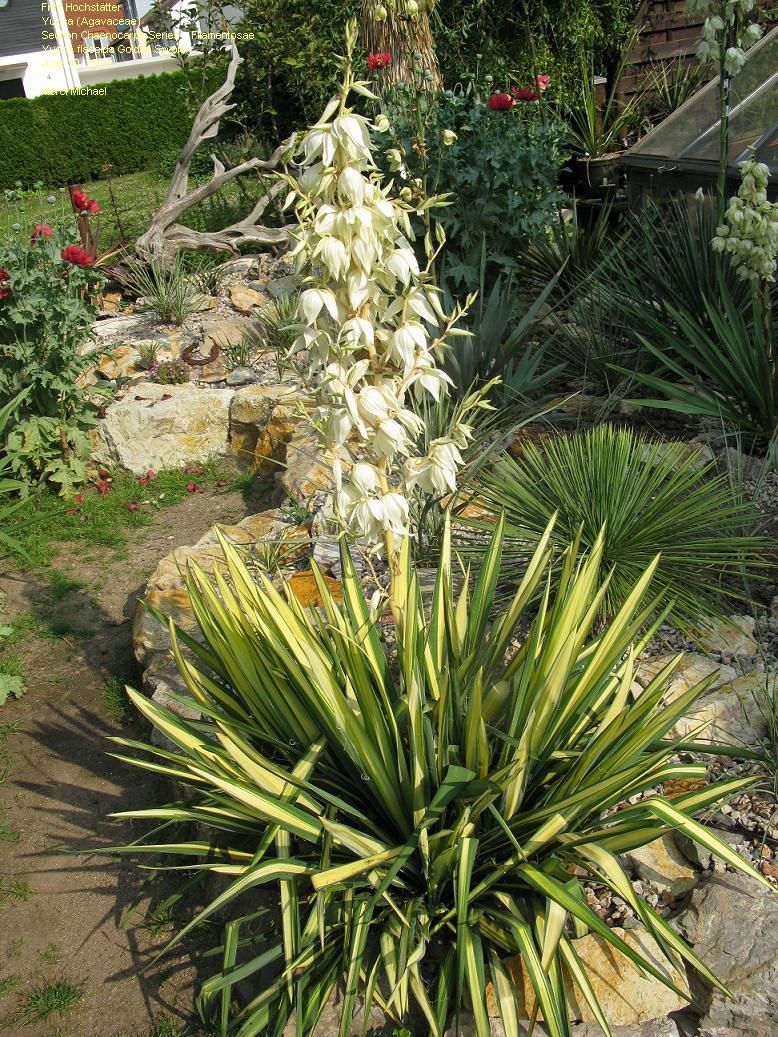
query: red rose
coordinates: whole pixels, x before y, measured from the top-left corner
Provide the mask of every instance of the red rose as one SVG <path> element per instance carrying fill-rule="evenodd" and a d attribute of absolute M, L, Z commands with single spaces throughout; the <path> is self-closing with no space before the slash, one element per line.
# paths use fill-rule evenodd
<path fill-rule="evenodd" d="M 79 211 L 83 211 L 87 209 L 89 201 L 88 197 L 84 191 L 80 190 L 75 190 L 71 192 L 71 199 L 73 204 Z"/>
<path fill-rule="evenodd" d="M 36 242 L 41 238 L 46 238 L 51 237 L 53 233 L 52 229 L 48 224 L 40 223 L 35 228 L 31 236 L 31 242 Z"/>
<path fill-rule="evenodd" d="M 514 106 L 514 99 L 507 93 L 496 93 L 489 96 L 487 104 L 491 110 L 500 111 L 508 110 Z"/>
<path fill-rule="evenodd" d="M 69 245 L 61 252 L 61 258 L 68 262 L 83 268 L 93 264 L 93 259 L 80 246 L 74 245 Z"/>
<path fill-rule="evenodd" d="M 0 269 L 0 300 L 10 297 L 12 293 L 12 289 L 10 287 L 10 276 L 7 271 Z"/>
<path fill-rule="evenodd" d="M 382 69 L 388 66 L 391 62 L 391 52 L 385 52 L 375 53 L 371 52 L 368 56 L 368 67 L 372 70 Z"/>

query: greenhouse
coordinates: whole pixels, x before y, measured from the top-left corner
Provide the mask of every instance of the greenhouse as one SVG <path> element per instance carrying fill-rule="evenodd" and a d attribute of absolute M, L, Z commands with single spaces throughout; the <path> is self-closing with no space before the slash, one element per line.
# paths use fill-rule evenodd
<path fill-rule="evenodd" d="M 717 177 L 720 124 L 718 79 L 714 79 L 631 148 L 625 159 L 632 193 L 695 190 L 701 186 L 714 186 Z M 778 172 L 778 28 L 773 28 L 750 53 L 744 69 L 732 82 L 729 155 L 731 178 L 736 179 L 738 166 L 753 150 L 760 161 L 768 165 L 771 175 L 771 196 L 775 195 Z"/>

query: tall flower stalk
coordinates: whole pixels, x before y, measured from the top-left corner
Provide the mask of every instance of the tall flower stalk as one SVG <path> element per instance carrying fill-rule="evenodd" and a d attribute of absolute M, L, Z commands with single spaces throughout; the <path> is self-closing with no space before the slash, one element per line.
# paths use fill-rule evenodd
<path fill-rule="evenodd" d="M 341 88 L 301 142 L 303 172 L 291 182 L 286 207 L 294 205 L 299 224 L 293 252 L 299 270 L 308 274 L 299 305 L 301 329 L 292 351 L 309 351 L 318 405 L 311 421 L 333 467 L 335 487 L 328 510 L 340 527 L 375 551 L 384 548 L 390 564 L 392 608 L 398 618 L 402 608 L 396 591 L 402 541 L 409 536 L 410 499 L 414 494 L 443 496 L 456 490 L 458 469 L 472 430 L 460 422 L 420 454 L 416 446 L 424 425 L 411 406 L 411 396 L 441 398 L 451 380 L 437 365 L 436 356 L 467 309 L 464 305 L 445 315 L 430 270 L 444 237 L 438 230 L 437 246 L 426 236 L 427 267 L 421 268 L 413 247 L 412 213 L 426 211 L 437 200 L 420 198 L 403 187 L 395 196 L 395 181 L 385 182 L 373 161 L 372 123 L 348 105 L 351 95 L 375 98 L 366 84 L 353 78 L 351 57 L 357 36 L 356 21 L 349 22 Z"/>
<path fill-rule="evenodd" d="M 770 319 L 771 300 L 770 287 L 775 281 L 775 273 L 778 266 L 778 203 L 771 203 L 768 199 L 769 168 L 752 155 L 740 165 L 741 184 L 737 194 L 731 198 L 712 244 L 714 251 L 731 255 L 738 276 L 751 282 L 756 306 L 761 313 L 765 345 L 770 363 L 774 365 L 772 330 Z"/>
<path fill-rule="evenodd" d="M 719 169 L 717 183 L 718 219 L 723 220 L 726 206 L 726 186 L 729 157 L 729 134 L 730 98 L 733 78 L 743 69 L 746 61 L 746 51 L 761 38 L 763 31 L 760 25 L 752 20 L 751 16 L 755 6 L 755 0 L 687 0 L 687 7 L 690 13 L 706 14 L 702 35 L 696 47 L 697 58 L 703 63 L 710 63 L 717 69 L 719 76 L 719 108 L 720 116 Z"/>

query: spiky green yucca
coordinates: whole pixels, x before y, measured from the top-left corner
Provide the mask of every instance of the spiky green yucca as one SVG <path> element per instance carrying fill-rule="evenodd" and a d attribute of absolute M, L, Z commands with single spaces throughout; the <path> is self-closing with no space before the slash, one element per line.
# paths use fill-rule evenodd
<path fill-rule="evenodd" d="M 148 758 L 118 757 L 175 780 L 187 790 L 179 803 L 116 815 L 161 823 L 150 836 L 120 851 L 171 855 L 175 863 L 224 875 L 230 886 L 172 940 L 231 905 L 236 916 L 226 926 L 223 970 L 204 984 L 200 1004 L 213 1012 L 219 1034 L 280 1036 L 293 1012 L 299 1037 L 310 1036 L 337 984 L 342 988 L 340 1035 L 346 1036 L 359 1001 L 379 1006 L 398 1024 L 427 1020 L 413 1032 L 441 1036 L 466 1004 L 480 1037 L 488 1037 L 486 986 L 492 982 L 507 1035 L 516 1037 L 521 1007 L 504 960 L 519 954 L 551 1037 L 570 1035 L 562 971 L 572 977 L 605 1032 L 609 1032 L 573 938 L 591 930 L 656 978 L 671 983 L 662 969 L 633 950 L 586 905 L 582 873 L 625 898 L 667 955 L 684 957 L 716 986 L 720 983 L 664 920 L 636 896 L 617 855 L 678 829 L 758 881 L 766 881 L 692 816 L 747 784 L 747 779 L 723 781 L 668 801 L 653 790 L 669 779 L 703 778 L 706 767 L 677 763 L 678 742 L 667 734 L 710 682 L 704 681 L 667 706 L 661 701 L 675 662 L 662 670 L 636 701 L 630 695 L 635 655 L 651 634 L 655 600 L 641 608 L 655 565 L 643 573 L 608 628 L 593 637 L 592 627 L 608 585 L 600 580 L 602 541 L 584 558 L 571 546 L 551 589 L 551 527 L 544 533 L 508 608 L 496 612 L 494 596 L 504 542 L 500 522 L 474 586 L 468 578 L 459 597 L 453 593 L 450 530 L 446 525 L 433 597 L 426 607 L 406 549 L 394 595 L 406 599 L 390 643 L 366 599 L 347 550 L 343 549 L 342 605 L 317 576 L 323 608 L 309 613 L 261 576 L 257 585 L 234 546 L 223 541 L 229 579 L 192 568 L 187 585 L 205 645 L 171 629 L 173 651 L 204 721 L 189 723 L 135 692 L 129 694 L 142 713 L 179 748 L 175 752 L 116 738 Z M 161 829 L 191 821 L 213 833 L 211 839 L 160 840 Z M 255 977 L 255 998 L 230 1019 L 233 983 Z M 249 903 L 237 896 L 271 885 L 277 910 Z M 524 638 L 516 640 L 530 600 L 538 602 Z M 197 665 L 182 657 L 183 645 L 196 655 Z"/>
<path fill-rule="evenodd" d="M 541 444 L 525 443 L 518 458 L 506 455 L 480 475 L 478 497 L 497 514 L 504 511 L 506 520 L 506 559 L 513 563 L 529 557 L 554 513 L 558 516 L 551 539 L 560 548 L 580 534 L 582 546 L 591 549 L 602 533 L 602 572 L 614 570 L 603 598 L 603 613 L 613 615 L 652 560 L 660 555 L 652 586 L 674 602 L 670 617 L 685 626 L 720 610 L 723 599 L 742 597 L 743 575 L 758 576 L 771 543 L 765 538 L 748 534 L 758 523 L 757 511 L 732 488 L 726 476 L 716 474 L 715 463 L 702 461 L 698 452 L 681 443 L 669 443 L 606 424 L 579 433 L 553 436 Z"/>

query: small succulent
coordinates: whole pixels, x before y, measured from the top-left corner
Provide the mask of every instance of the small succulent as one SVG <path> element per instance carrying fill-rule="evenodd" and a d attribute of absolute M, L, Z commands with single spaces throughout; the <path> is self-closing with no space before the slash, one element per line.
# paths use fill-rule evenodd
<path fill-rule="evenodd" d="M 161 384 L 182 384 L 190 381 L 191 367 L 179 357 L 175 359 L 155 362 L 148 368 L 148 379 Z"/>

